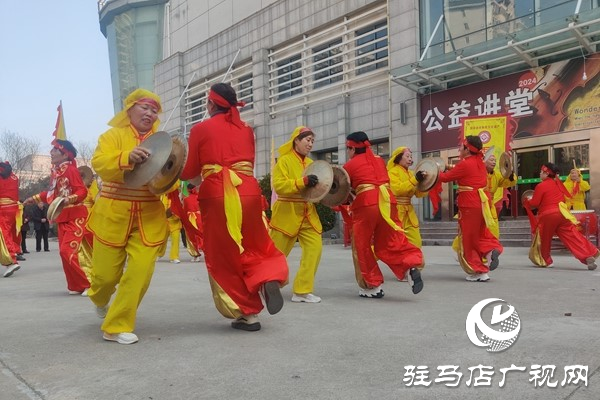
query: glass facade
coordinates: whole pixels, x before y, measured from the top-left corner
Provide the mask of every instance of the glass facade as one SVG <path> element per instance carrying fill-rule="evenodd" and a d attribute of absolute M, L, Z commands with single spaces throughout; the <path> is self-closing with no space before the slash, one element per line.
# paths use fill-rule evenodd
<path fill-rule="evenodd" d="M 160 4 L 132 8 L 117 14 L 106 26 L 106 34 L 108 45 L 114 107 L 116 112 L 122 109 L 124 99 L 132 91 L 138 88 L 143 88 L 154 91 L 154 65 L 162 60 L 162 44 L 164 20 L 164 5 Z"/>
<path fill-rule="evenodd" d="M 429 58 L 448 53 L 476 44 L 489 41 L 498 38 L 505 38 L 521 30 L 558 20 L 565 20 L 565 15 L 574 15 L 578 2 L 577 0 L 446 0 L 440 1 L 420 0 L 421 20 L 421 54 L 431 38 L 431 43 L 426 55 Z M 581 0 L 579 12 L 583 12 L 599 7 L 600 0 Z M 434 33 L 435 28 L 442 14 L 445 19 Z"/>

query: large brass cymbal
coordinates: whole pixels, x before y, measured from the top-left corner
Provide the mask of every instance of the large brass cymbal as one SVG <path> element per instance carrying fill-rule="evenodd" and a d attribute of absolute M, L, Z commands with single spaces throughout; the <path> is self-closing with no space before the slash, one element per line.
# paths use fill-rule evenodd
<path fill-rule="evenodd" d="M 124 172 L 124 182 L 127 187 L 134 188 L 138 188 L 146 184 L 158 173 L 159 173 L 167 161 L 172 151 L 173 142 L 169 134 L 165 131 L 160 131 L 153 134 L 143 141 L 140 145 L 150 153 L 149 157 L 142 163 L 136 164 L 133 170 Z"/>
<path fill-rule="evenodd" d="M 415 172 L 422 171 L 426 173 L 425 177 L 422 181 L 417 183 L 417 189 L 421 192 L 426 192 L 430 190 L 437 182 L 439 175 L 440 167 L 436 161 L 431 158 L 424 158 L 417 164 L 415 168 Z"/>
<path fill-rule="evenodd" d="M 68 203 L 68 199 L 65 197 L 59 196 L 54 199 L 50 204 L 47 211 L 47 216 L 48 220 L 54 221 L 58 217 L 60 213 Z"/>
<path fill-rule="evenodd" d="M 332 165 L 333 173 L 333 180 L 331 188 L 327 194 L 320 200 L 320 203 L 329 207 L 334 207 L 344 203 L 347 199 L 350 193 L 351 189 L 350 179 L 348 174 L 344 168 L 337 165 Z"/>
<path fill-rule="evenodd" d="M 147 184 L 150 192 L 154 194 L 159 195 L 166 192 L 177 182 L 185 164 L 187 156 L 187 146 L 183 140 L 179 137 L 173 137 L 172 142 L 172 149 L 166 162 L 160 170 Z"/>
<path fill-rule="evenodd" d="M 447 166 L 445 162 L 441 157 L 437 156 L 433 157 L 429 157 L 437 164 L 440 171 L 441 172 L 445 171 L 447 168 Z"/>
<path fill-rule="evenodd" d="M 521 198 L 521 202 L 524 203 L 526 198 L 528 200 L 529 200 L 533 197 L 534 191 L 535 190 L 528 189 L 523 192 Z"/>
<path fill-rule="evenodd" d="M 316 186 L 312 187 L 307 187 L 301 190 L 301 196 L 308 202 L 316 203 L 323 199 L 331 189 L 333 181 L 333 170 L 330 164 L 322 160 L 317 160 L 307 166 L 303 173 L 303 176 L 314 175 L 318 176 L 318 182 Z"/>
<path fill-rule="evenodd" d="M 90 186 L 93 180 L 93 172 L 92 170 L 89 166 L 83 165 L 77 168 L 80 174 L 85 186 L 88 187 Z"/>
<path fill-rule="evenodd" d="M 508 179 L 513 173 L 513 166 L 512 161 L 510 155 L 511 154 L 507 152 L 503 152 L 500 157 L 499 164 L 499 168 L 500 172 L 503 177 L 503 178 Z"/>

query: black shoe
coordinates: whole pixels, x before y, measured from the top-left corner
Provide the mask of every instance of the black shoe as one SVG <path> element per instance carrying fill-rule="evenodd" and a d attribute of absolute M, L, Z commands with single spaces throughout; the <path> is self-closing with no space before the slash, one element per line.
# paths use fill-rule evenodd
<path fill-rule="evenodd" d="M 256 315 L 247 315 L 243 316 L 237 318 L 236 320 L 231 323 L 232 328 L 241 330 L 250 331 L 257 331 L 261 329 L 261 325 Z"/>
<path fill-rule="evenodd" d="M 30 252 L 26 250 L 25 251 L 24 249 L 23 254 L 29 254 Z"/>
<path fill-rule="evenodd" d="M 36 252 L 40 252 L 42 250 L 36 250 Z"/>
<path fill-rule="evenodd" d="M 273 315 L 277 313 L 282 309 L 284 301 L 280 291 L 280 287 L 279 282 L 275 281 L 269 281 L 262 285 L 261 289 L 266 305 L 269 314 Z"/>
<path fill-rule="evenodd" d="M 17 255 L 16 258 L 17 261 L 25 261 L 26 259 L 21 255 Z"/>
<path fill-rule="evenodd" d="M 490 252 L 490 260 L 487 260 L 490 262 L 489 266 L 489 270 L 492 271 L 496 269 L 499 265 L 499 259 L 500 251 L 496 249 L 495 249 Z"/>
<path fill-rule="evenodd" d="M 46 252 L 47 252 L 51 251 L 48 249 L 43 250 Z"/>
<path fill-rule="evenodd" d="M 411 268 L 408 275 L 408 281 L 412 289 L 413 294 L 417 294 L 422 290 L 424 285 L 422 280 L 421 277 L 420 271 L 416 268 Z"/>

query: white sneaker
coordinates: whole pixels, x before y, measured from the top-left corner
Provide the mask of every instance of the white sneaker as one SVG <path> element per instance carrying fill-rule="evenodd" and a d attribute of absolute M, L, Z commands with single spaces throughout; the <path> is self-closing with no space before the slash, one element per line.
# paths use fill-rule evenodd
<path fill-rule="evenodd" d="M 296 302 L 298 303 L 302 302 L 307 303 L 317 303 L 321 302 L 321 298 L 311 293 L 305 294 L 298 294 L 294 293 L 291 299 L 292 302 Z"/>
<path fill-rule="evenodd" d="M 384 297 L 384 292 L 382 288 L 382 285 L 377 286 L 377 287 L 369 289 L 362 289 L 362 287 L 359 291 L 359 295 L 360 297 L 371 298 L 380 298 Z"/>
<path fill-rule="evenodd" d="M 181 263 L 182 262 L 178 259 L 173 259 L 175 260 L 170 260 L 170 263 L 177 264 Z"/>
<path fill-rule="evenodd" d="M 90 288 L 86 288 L 81 294 L 81 296 L 86 297 L 88 296 L 88 289 Z"/>
<path fill-rule="evenodd" d="M 75 291 L 69 290 L 68 293 L 70 295 L 81 295 L 84 293 L 80 291 Z"/>
<path fill-rule="evenodd" d="M 139 341 L 138 336 L 133 333 L 126 333 L 110 334 L 105 332 L 103 335 L 103 339 L 109 341 L 115 341 L 120 344 L 124 344 L 126 345 L 135 343 Z"/>
<path fill-rule="evenodd" d="M 97 316 L 102 319 L 103 319 L 106 317 L 108 310 L 108 305 L 106 305 L 102 307 L 95 307 Z"/>
<path fill-rule="evenodd" d="M 200 262 L 200 256 L 195 256 L 197 257 L 192 257 L 191 262 Z"/>
<path fill-rule="evenodd" d="M 7 269 L 3 275 L 3 277 L 9 277 L 15 272 L 20 269 L 20 265 L 17 263 L 7 266 Z"/>
<path fill-rule="evenodd" d="M 472 282 L 486 282 L 490 280 L 490 278 L 487 273 L 481 273 L 477 274 L 477 273 L 472 275 L 468 275 L 466 278 L 467 281 Z"/>

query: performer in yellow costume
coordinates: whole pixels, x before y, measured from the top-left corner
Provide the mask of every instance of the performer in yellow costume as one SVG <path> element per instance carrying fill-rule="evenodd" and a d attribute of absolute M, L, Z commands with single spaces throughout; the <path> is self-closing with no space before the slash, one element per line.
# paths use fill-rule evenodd
<path fill-rule="evenodd" d="M 181 219 L 171 210 L 171 200 L 166 194 L 162 194 L 161 199 L 166 211 L 168 231 L 171 244 L 170 248 L 169 257 L 170 262 L 176 264 L 180 264 L 179 255 L 179 247 L 182 225 Z M 159 258 L 164 256 L 166 251 L 167 243 L 166 241 L 159 253 Z M 170 190 L 179 193 L 178 189 L 177 189 L 180 184 L 178 180 L 175 185 L 175 190 Z"/>
<path fill-rule="evenodd" d="M 307 166 L 313 162 L 308 156 L 314 142 L 314 134 L 308 127 L 298 126 L 293 132 L 289 141 L 282 145 L 279 149 L 279 158 L 274 168 L 272 178 L 273 188 L 278 196 L 272 208 L 270 236 L 278 249 L 288 256 L 297 240 L 302 250 L 300 265 L 293 283 L 292 302 L 320 303 L 321 298 L 313 294 L 315 276 L 320 260 L 322 252 L 322 226 L 315 205 L 304 200 L 300 194 L 302 188 L 315 186 L 318 182 L 318 177 L 314 175 L 303 177 L 302 175 Z"/>
<path fill-rule="evenodd" d="M 92 280 L 92 263 L 93 241 L 93 233 L 87 229 L 87 223 L 84 229 L 84 234 L 78 254 L 79 263 L 86 276 L 91 283 Z M 99 192 L 99 188 L 96 179 L 92 179 L 91 185 L 87 186 L 88 192 L 86 197 L 83 202 L 88 211 L 88 219 L 97 196 Z"/>
<path fill-rule="evenodd" d="M 421 248 L 422 246 L 422 241 L 419 229 L 419 221 L 411 201 L 413 196 L 420 198 L 426 196 L 428 193 L 417 190 L 417 186 L 418 182 L 413 171 L 408 169 L 413 164 L 412 153 L 410 149 L 406 147 L 398 147 L 392 154 L 387 164 L 387 169 L 390 181 L 390 187 L 397 201 L 398 217 L 402 224 L 402 227 L 409 242 L 415 246 Z"/>
<path fill-rule="evenodd" d="M 517 182 L 515 173 L 513 173 L 507 178 L 503 177 L 499 170 L 495 168 L 496 166 L 496 157 L 492 154 L 485 162 L 487 174 L 487 186 L 486 188 L 489 193 L 490 201 L 491 199 L 490 209 L 492 217 L 497 222 L 489 227 L 490 232 L 497 238 L 499 238 L 499 222 L 498 224 L 499 215 L 502 209 L 502 201 L 504 189 L 506 188 L 515 186 Z"/>
<path fill-rule="evenodd" d="M 590 191 L 590 184 L 582 179 L 582 175 L 580 171 L 574 168 L 570 172 L 569 176 L 565 179 L 564 185 L 568 191 L 571 195 L 571 198 L 565 197 L 566 202 L 568 209 L 579 210 L 586 210 L 585 197 L 585 192 Z"/>
<path fill-rule="evenodd" d="M 155 133 L 159 125 L 158 114 L 161 110 L 160 99 L 155 93 L 142 89 L 137 89 L 127 96 L 124 103 L 125 107 L 108 124 L 113 127 L 100 136 L 92 161 L 93 168 L 102 179 L 102 187 L 89 219 L 88 228 L 94 233 L 94 247 L 92 262 L 94 275 L 88 295 L 97 308 L 97 313 L 104 321 L 101 327 L 104 339 L 122 344 L 132 344 L 139 340 L 134 333 L 137 309 L 149 287 L 160 247 L 165 242 L 167 235 L 165 209 L 158 196 L 151 193 L 146 186 L 136 189 L 130 189 L 124 186 L 124 172 L 132 170 L 136 164 L 144 162 L 149 155 L 142 142 Z M 110 298 L 116 289 L 116 295 L 109 307 Z"/>

